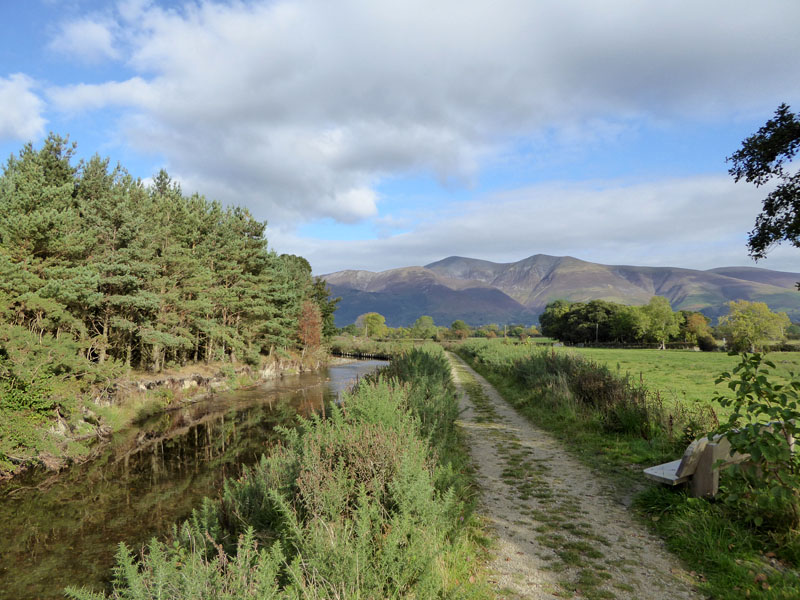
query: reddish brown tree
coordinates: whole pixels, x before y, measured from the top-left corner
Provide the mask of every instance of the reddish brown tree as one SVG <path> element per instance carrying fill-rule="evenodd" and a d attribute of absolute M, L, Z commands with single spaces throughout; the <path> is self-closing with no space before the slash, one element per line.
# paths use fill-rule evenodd
<path fill-rule="evenodd" d="M 322 334 L 322 319 L 319 307 L 312 300 L 306 300 L 302 306 L 299 321 L 299 327 L 298 336 L 302 344 L 307 348 L 315 348 L 320 346 Z"/>

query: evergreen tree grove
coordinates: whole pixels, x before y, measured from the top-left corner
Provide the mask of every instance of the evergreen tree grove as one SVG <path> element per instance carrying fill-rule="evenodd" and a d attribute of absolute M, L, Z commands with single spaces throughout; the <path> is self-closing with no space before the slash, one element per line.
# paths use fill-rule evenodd
<path fill-rule="evenodd" d="M 97 156 L 73 166 L 74 144 L 52 133 L 38 151 L 30 143 L 8 160 L 0 177 L 0 308 L 0 356 L 9 381 L 23 381 L 20 353 L 32 345 L 54 347 L 53 355 L 73 358 L 39 369 L 39 376 L 52 375 L 55 368 L 69 373 L 88 372 L 107 363 L 157 371 L 171 364 L 217 360 L 257 362 L 272 349 L 296 345 L 300 339 L 299 324 L 303 302 L 314 302 L 323 320 L 331 318 L 336 303 L 312 278 L 308 262 L 299 257 L 280 256 L 268 248 L 264 224 L 255 220 L 245 208 L 225 208 L 198 195 L 189 196 L 162 170 L 149 186 Z"/>

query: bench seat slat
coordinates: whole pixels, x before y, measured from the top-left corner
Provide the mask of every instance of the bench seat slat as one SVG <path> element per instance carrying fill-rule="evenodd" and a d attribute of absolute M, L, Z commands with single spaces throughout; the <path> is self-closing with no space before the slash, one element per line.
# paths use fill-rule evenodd
<path fill-rule="evenodd" d="M 646 477 L 659 482 L 674 485 L 689 481 L 690 475 L 686 475 L 681 477 L 677 476 L 677 471 L 681 463 L 681 459 L 647 468 L 643 471 Z"/>

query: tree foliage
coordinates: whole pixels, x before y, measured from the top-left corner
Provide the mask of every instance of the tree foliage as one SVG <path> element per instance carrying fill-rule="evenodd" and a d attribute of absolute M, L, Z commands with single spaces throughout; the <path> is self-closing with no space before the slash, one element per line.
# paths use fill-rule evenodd
<path fill-rule="evenodd" d="M 322 334 L 325 339 L 329 338 L 337 334 L 337 329 L 335 325 L 334 314 L 342 297 L 331 298 L 330 294 L 330 290 L 326 282 L 320 279 L 315 279 L 311 291 L 311 297 L 316 304 L 319 310 L 322 323 Z"/>
<path fill-rule="evenodd" d="M 550 337 L 561 340 L 564 340 L 567 315 L 571 308 L 571 303 L 563 299 L 559 299 L 548 304 L 539 319 L 541 331 L 544 336 Z"/>
<path fill-rule="evenodd" d="M 384 338 L 388 332 L 388 328 L 385 322 L 385 317 L 379 313 L 375 312 L 370 312 L 360 315 L 356 320 L 356 326 L 366 337 L 375 338 Z"/>
<path fill-rule="evenodd" d="M 800 247 L 800 170 L 793 173 L 788 168 L 800 147 L 800 119 L 785 103 L 780 105 L 771 119 L 753 135 L 744 140 L 741 148 L 727 159 L 733 165 L 728 172 L 738 181 L 742 179 L 759 187 L 775 180 L 777 184 L 764 200 L 762 211 L 757 217 L 754 229 L 749 234 L 748 246 L 751 256 L 757 259 L 764 258 L 771 247 L 785 241 L 796 247 Z"/>
<path fill-rule="evenodd" d="M 688 311 L 675 313 L 666 298 L 654 296 L 646 306 L 629 306 L 602 300 L 571 303 L 565 300 L 557 300 L 548 304 L 540 318 L 541 331 L 543 335 L 569 343 L 607 343 L 628 344 L 638 342 L 656 342 L 663 348 L 667 341 L 677 339 L 684 319 L 684 313 L 688 315 L 695 314 Z M 706 318 L 697 313 L 704 323 Z"/>
<path fill-rule="evenodd" d="M 738 351 L 755 351 L 763 348 L 766 343 L 783 339 L 786 331 L 791 323 L 786 313 L 773 313 L 764 302 L 751 302 L 743 300 L 728 303 L 729 310 L 728 314 L 720 318 L 719 331 L 729 339 L 733 348 Z"/>
<path fill-rule="evenodd" d="M 323 324 L 320 309 L 312 300 L 306 300 L 302 305 L 299 323 L 298 337 L 305 348 L 313 349 L 319 347 L 321 343 Z"/>
<path fill-rule="evenodd" d="M 450 327 L 450 331 L 453 337 L 459 339 L 465 339 L 470 336 L 471 331 L 470 327 L 462 320 L 459 319 L 453 322 Z"/>
<path fill-rule="evenodd" d="M 331 315 L 336 303 L 328 299 L 326 288 L 314 284 L 307 260 L 271 252 L 264 237 L 265 227 L 241 207 L 225 208 L 196 194 L 187 196 L 163 169 L 149 186 L 98 155 L 73 167 L 75 145 L 52 133 L 38 150 L 29 144 L 7 162 L 0 178 L 0 323 L 7 332 L 15 328 L 28 332 L 43 346 L 70 347 L 83 366 L 71 365 L 72 373 L 111 361 L 133 367 L 161 370 L 165 365 L 201 360 L 243 360 L 256 363 L 260 354 L 296 343 L 301 305 L 308 300 L 317 304 L 323 320 Z M 19 354 L 0 339 L 5 355 Z M 41 366 L 41 371 L 54 372 L 53 367 Z"/>
<path fill-rule="evenodd" d="M 431 316 L 423 315 L 418 318 L 411 327 L 411 337 L 418 339 L 431 339 L 435 338 L 438 331 L 433 318 Z"/>
<path fill-rule="evenodd" d="M 710 324 L 710 319 L 701 313 L 697 312 L 681 310 L 682 324 L 680 328 L 681 336 L 685 341 L 694 343 L 698 342 L 698 340 L 712 335 Z"/>
<path fill-rule="evenodd" d="M 640 310 L 644 316 L 643 324 L 644 324 L 643 334 L 645 338 L 659 343 L 661 349 L 664 349 L 667 340 L 678 335 L 680 328 L 680 315 L 673 312 L 668 300 L 664 297 L 654 296 L 647 305 L 643 306 Z"/>
<path fill-rule="evenodd" d="M 770 377 L 770 369 L 775 369 L 775 365 L 758 354 L 743 354 L 740 362 L 731 373 L 724 371 L 717 380 L 717 384 L 725 382 L 732 395 L 718 393 L 714 399 L 723 406 L 732 408 L 729 420 L 716 431 L 730 441 L 732 450 L 750 457 L 746 463 L 730 467 L 740 478 L 737 485 L 732 485 L 724 495 L 724 500 L 736 507 L 738 513 L 758 526 L 766 525 L 771 528 L 785 531 L 795 529 L 800 523 L 800 458 L 794 449 L 795 440 L 800 432 L 800 379 L 790 372 L 788 384 L 777 383 Z"/>

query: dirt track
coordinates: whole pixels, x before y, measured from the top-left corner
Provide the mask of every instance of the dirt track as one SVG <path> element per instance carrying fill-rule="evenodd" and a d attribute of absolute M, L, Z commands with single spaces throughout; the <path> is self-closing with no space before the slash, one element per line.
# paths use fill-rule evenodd
<path fill-rule="evenodd" d="M 497 538 L 489 579 L 501 597 L 544 599 L 572 598 L 667 599 L 701 598 L 690 586 L 691 578 L 665 549 L 663 542 L 647 532 L 622 506 L 603 493 L 603 487 L 588 469 L 563 451 L 560 443 L 519 415 L 502 399 L 492 386 L 454 355 L 450 354 L 454 377 L 459 388 L 462 413 L 459 423 L 465 429 L 481 489 L 481 512 L 493 526 Z"/>

